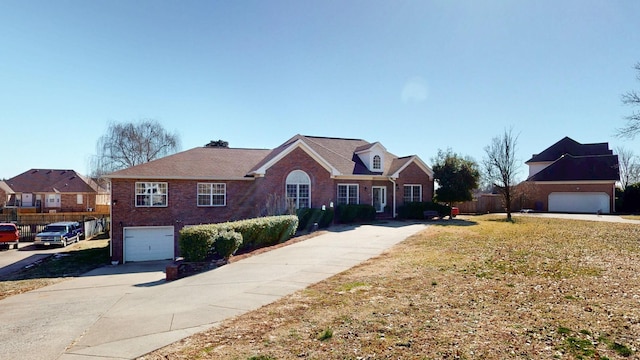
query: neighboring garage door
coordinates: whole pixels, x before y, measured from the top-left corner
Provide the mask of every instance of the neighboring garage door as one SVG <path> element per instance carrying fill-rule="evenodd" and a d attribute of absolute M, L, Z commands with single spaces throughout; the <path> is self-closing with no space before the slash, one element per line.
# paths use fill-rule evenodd
<path fill-rule="evenodd" d="M 171 225 L 166 227 L 146 227 L 124 228 L 124 258 L 125 262 L 130 261 L 144 261 L 174 259 L 174 229 Z"/>
<path fill-rule="evenodd" d="M 610 198 L 608 194 L 601 192 L 569 193 L 571 192 L 556 192 L 549 194 L 549 203 L 548 207 L 550 212 L 567 212 L 590 213 L 596 213 L 599 211 L 603 213 L 610 213 Z"/>

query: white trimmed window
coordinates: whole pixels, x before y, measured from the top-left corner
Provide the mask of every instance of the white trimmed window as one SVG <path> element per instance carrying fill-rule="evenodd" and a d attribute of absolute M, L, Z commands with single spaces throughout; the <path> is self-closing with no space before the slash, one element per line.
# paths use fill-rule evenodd
<path fill-rule="evenodd" d="M 136 207 L 166 207 L 168 203 L 168 184 L 165 182 L 136 182 L 135 186 L 136 202 Z"/>
<path fill-rule="evenodd" d="M 359 186 L 356 184 L 338 184 L 337 193 L 337 205 L 352 204 L 359 204 L 359 194 L 358 190 Z"/>
<path fill-rule="evenodd" d="M 421 202 L 422 200 L 422 185 L 404 185 L 404 201 L 405 203 L 412 202 Z"/>
<path fill-rule="evenodd" d="M 58 192 L 53 194 L 47 194 L 46 201 L 46 207 L 61 207 L 61 196 Z M 24 199 L 23 202 L 24 204 Z"/>
<path fill-rule="evenodd" d="M 381 158 L 379 155 L 375 155 L 373 158 L 373 162 L 372 166 L 373 170 L 381 170 L 382 166 L 381 163 Z"/>
<path fill-rule="evenodd" d="M 198 183 L 197 204 L 199 206 L 226 206 L 226 183 Z"/>
<path fill-rule="evenodd" d="M 310 185 L 311 183 L 310 178 L 307 173 L 301 170 L 294 170 L 286 177 L 286 195 L 287 201 L 297 209 L 304 208 L 311 208 Z"/>

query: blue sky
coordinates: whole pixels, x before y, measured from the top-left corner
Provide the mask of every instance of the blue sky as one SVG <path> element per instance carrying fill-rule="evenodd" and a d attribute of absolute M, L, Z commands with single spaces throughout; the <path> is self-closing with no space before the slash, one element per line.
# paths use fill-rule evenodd
<path fill-rule="evenodd" d="M 640 2 L 607 0 L 466 1 L 340 0 L 242 1 L 0 0 L 0 121 L 4 148 L 0 170 L 0 178 L 10 178 L 32 168 L 72 169 L 87 175 L 97 139 L 105 133 L 109 122 L 126 122 L 149 118 L 158 120 L 167 130 L 179 133 L 184 151 L 223 138 L 233 147 L 274 148 L 295 134 L 356 138 L 380 142 L 391 152 L 401 156 L 416 154 L 429 164 L 439 149 L 449 148 L 480 161 L 490 140 L 508 128 L 519 134 L 518 156 L 523 162 L 567 135 L 582 143 L 609 142 L 612 149 L 621 145 L 640 155 L 640 140 L 615 139 L 615 129 L 624 125 L 623 117 L 634 110 L 621 104 L 621 93 L 640 88 L 633 65 L 640 60 Z"/>

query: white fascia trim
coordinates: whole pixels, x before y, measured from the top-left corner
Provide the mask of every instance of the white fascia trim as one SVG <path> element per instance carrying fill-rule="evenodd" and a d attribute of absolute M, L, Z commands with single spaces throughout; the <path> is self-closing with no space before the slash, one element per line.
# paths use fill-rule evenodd
<path fill-rule="evenodd" d="M 338 176 L 334 176 L 331 178 L 338 180 L 350 180 L 354 181 L 363 180 L 382 181 L 386 181 L 390 178 L 388 176 L 378 175 L 342 175 Z"/>
<path fill-rule="evenodd" d="M 411 156 L 411 160 L 407 161 L 404 165 L 393 174 L 390 176 L 397 179 L 400 175 L 400 173 L 412 163 L 416 163 L 431 179 L 433 179 L 434 174 L 432 169 L 428 166 L 418 157 L 414 155 L 415 156 Z"/>
<path fill-rule="evenodd" d="M 379 142 L 374 142 L 376 143 L 370 144 L 372 145 L 368 148 L 367 149 L 356 152 L 355 153 L 359 155 L 360 154 L 369 152 L 373 151 L 373 149 L 377 147 L 382 149 L 383 152 L 386 152 L 386 148 Z"/>
<path fill-rule="evenodd" d="M 340 175 L 340 172 L 321 156 L 315 151 L 311 148 L 302 140 L 298 139 L 290 146 L 275 157 L 250 174 L 260 176 L 264 176 L 267 170 L 281 160 L 290 153 L 297 148 L 299 148 L 303 150 L 317 162 L 334 176 Z"/>
<path fill-rule="evenodd" d="M 158 181 L 175 180 L 192 180 L 215 181 L 252 181 L 256 179 L 253 177 L 225 177 L 227 178 L 219 177 L 195 177 L 173 176 L 119 176 L 115 177 L 107 177 L 111 180 L 117 179 L 140 180 L 154 180 Z"/>
<path fill-rule="evenodd" d="M 598 185 L 611 184 L 615 184 L 616 182 L 617 181 L 609 180 L 597 180 L 599 181 L 591 180 L 578 180 L 574 181 L 528 181 L 526 182 L 531 182 L 537 185 L 567 185 L 594 184 Z"/>

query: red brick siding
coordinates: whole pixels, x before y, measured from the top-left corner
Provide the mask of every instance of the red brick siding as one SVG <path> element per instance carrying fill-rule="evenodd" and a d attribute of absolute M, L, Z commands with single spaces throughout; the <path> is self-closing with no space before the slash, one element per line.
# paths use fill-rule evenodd
<path fill-rule="evenodd" d="M 284 198 L 286 178 L 293 170 L 302 170 L 310 177 L 311 183 L 311 206 L 317 208 L 326 205 L 328 206 L 331 201 L 335 201 L 334 181 L 331 177 L 331 173 L 317 162 L 302 149 L 297 148 L 273 166 L 267 170 L 261 186 L 261 192 L 265 198 L 269 194 L 274 194 Z"/>
<path fill-rule="evenodd" d="M 82 203 L 80 204 L 77 203 L 77 193 L 61 193 L 61 207 L 57 210 L 61 212 L 85 212 L 89 208 L 95 209 L 96 205 L 95 198 L 96 194 L 84 193 L 82 195 Z M 43 199 L 46 199 L 46 195 L 43 195 Z"/>
<path fill-rule="evenodd" d="M 404 197 L 404 185 L 422 185 L 422 201 L 428 202 L 432 201 L 434 188 L 433 179 L 428 176 L 417 164 L 412 163 L 402 171 L 397 181 L 398 188 L 396 193 L 398 205 L 402 205 Z"/>
<path fill-rule="evenodd" d="M 359 184 L 360 204 L 372 204 L 372 185 L 387 186 L 387 204 L 392 206 L 394 188 L 390 181 L 358 181 L 333 179 L 330 172 L 316 161 L 303 150 L 299 148 L 294 150 L 267 170 L 265 176 L 252 180 L 218 181 L 226 184 L 226 207 L 197 207 L 197 183 L 214 181 L 182 180 L 156 180 L 112 179 L 112 185 L 112 220 L 111 236 L 112 242 L 112 260 L 123 261 L 123 228 L 130 226 L 174 226 L 175 232 L 174 254 L 179 254 L 178 244 L 179 232 L 183 226 L 207 223 L 215 223 L 255 217 L 265 215 L 267 199 L 272 194 L 284 200 L 286 178 L 293 170 L 303 170 L 311 179 L 311 206 L 317 208 L 332 203 L 337 204 L 337 183 Z M 135 185 L 137 181 L 168 183 L 168 207 L 135 207 Z M 402 200 L 402 185 L 406 183 L 423 185 L 423 200 L 430 201 L 433 194 L 433 182 L 417 165 L 412 164 L 402 172 L 397 197 L 398 205 Z"/>
<path fill-rule="evenodd" d="M 540 203 L 542 208 L 536 210 L 548 211 L 548 202 L 549 194 L 556 192 L 603 192 L 609 195 L 610 199 L 610 208 L 612 213 L 615 209 L 615 203 L 614 184 L 587 184 L 550 184 L 536 183 L 525 197 L 528 199 L 522 204 L 522 208 L 536 209 L 536 203 Z"/>
<path fill-rule="evenodd" d="M 112 179 L 112 198 L 115 203 L 112 207 L 112 229 L 111 237 L 113 245 L 113 259 L 122 262 L 123 238 L 123 228 L 129 226 L 174 226 L 175 231 L 174 238 L 178 239 L 180 230 L 186 225 L 221 222 L 248 218 L 257 216 L 258 211 L 256 202 L 254 201 L 255 185 L 253 181 L 249 180 L 227 181 L 167 180 L 136 180 Z M 136 181 L 155 182 L 168 182 L 168 207 L 135 207 L 135 185 Z M 207 183 L 218 182 L 226 183 L 227 199 L 226 206 L 217 207 L 203 207 L 197 206 L 197 186 L 199 182 Z M 176 241 L 174 250 L 175 254 L 179 254 L 178 246 Z"/>

